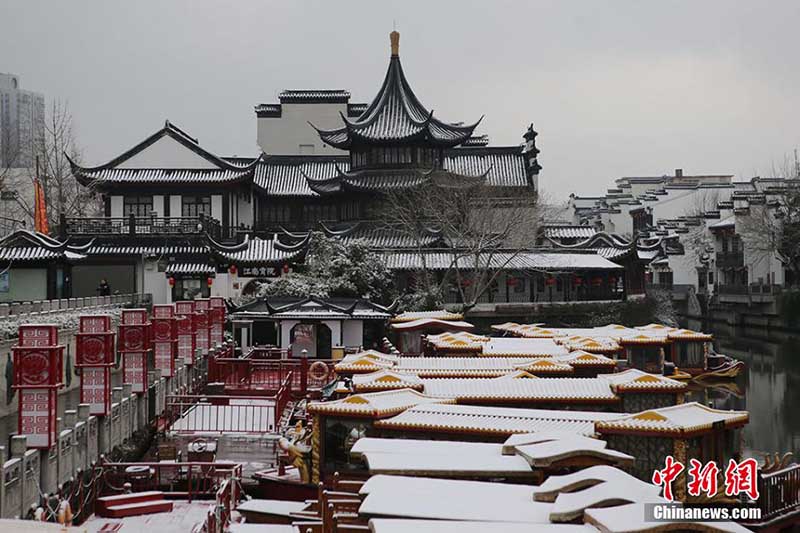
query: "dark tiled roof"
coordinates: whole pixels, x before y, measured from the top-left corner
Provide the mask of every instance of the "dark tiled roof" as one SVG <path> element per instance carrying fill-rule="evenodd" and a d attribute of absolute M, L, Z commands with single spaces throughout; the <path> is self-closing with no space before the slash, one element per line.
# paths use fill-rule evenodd
<path fill-rule="evenodd" d="M 267 156 L 256 166 L 254 183 L 269 196 L 314 196 L 339 192 L 347 188 L 366 191 L 384 190 L 392 187 L 409 186 L 420 182 L 422 174 L 414 170 L 388 172 L 381 174 L 374 171 L 367 173 L 349 172 L 349 156 Z M 492 186 L 527 186 L 528 182 L 524 166 L 524 158 L 519 147 L 476 147 L 472 148 L 457 148 L 446 151 L 444 165 L 445 169 L 464 176 L 480 176 L 486 173 L 486 183 Z M 338 175 L 344 173 L 344 178 Z"/>
<path fill-rule="evenodd" d="M 215 253 L 223 258 L 238 264 L 255 264 L 278 263 L 295 258 L 301 254 L 303 250 L 294 250 L 282 249 L 281 245 L 274 240 L 268 239 L 253 238 L 246 241 L 246 245 L 241 245 L 232 250 L 216 249 Z"/>
<path fill-rule="evenodd" d="M 347 112 L 348 117 L 352 118 L 356 118 L 360 116 L 368 107 L 368 103 L 354 103 L 349 105 L 348 103 Z"/>
<path fill-rule="evenodd" d="M 318 196 L 308 185 L 308 178 L 315 180 L 324 180 L 336 177 L 338 173 L 337 166 L 342 169 L 349 169 L 349 158 L 345 156 L 324 157 L 320 156 L 269 156 L 260 164 L 256 166 L 254 183 L 270 196 Z"/>
<path fill-rule="evenodd" d="M 414 93 L 404 75 L 399 57 L 392 55 L 385 79 L 377 95 L 362 114 L 355 121 L 343 116 L 345 124 L 342 128 L 331 130 L 318 130 L 323 141 L 336 148 L 347 149 L 353 142 L 374 143 L 385 143 L 415 141 L 423 141 L 435 145 L 452 147 L 462 143 L 471 136 L 478 123 L 466 126 L 446 123 L 433 116 L 432 112 L 425 108 Z"/>
<path fill-rule="evenodd" d="M 341 238 L 345 242 L 361 241 L 367 244 L 372 249 L 396 249 L 411 248 L 415 249 L 419 246 L 428 247 L 440 242 L 440 237 L 432 232 L 418 240 L 409 234 L 398 229 L 386 226 L 379 226 L 365 222 L 352 224 L 348 227 L 333 227 L 323 226 L 323 231 L 329 236 Z"/>
<path fill-rule="evenodd" d="M 543 227 L 543 233 L 545 237 L 557 239 L 564 238 L 589 238 L 598 232 L 593 227 L 589 226 L 559 225 L 553 225 Z"/>
<path fill-rule="evenodd" d="M 487 185 L 501 187 L 505 186 L 516 187 L 523 187 L 529 185 L 525 167 L 525 163 L 520 147 L 487 147 L 479 148 L 456 148 L 445 153 L 444 166 L 447 170 L 463 175 L 470 176 L 479 175 L 488 171 L 486 178 Z"/>
<path fill-rule="evenodd" d="M 328 89 L 324 90 L 285 90 L 280 93 L 278 97 L 281 103 L 306 103 L 310 102 L 333 103 L 347 103 L 351 95 L 349 91 L 342 89 Z"/>
<path fill-rule="evenodd" d="M 45 261 L 66 258 L 83 258 L 92 242 L 82 245 L 73 245 L 66 241 L 59 241 L 47 235 L 26 230 L 17 230 L 0 240 L 0 261 L 7 262 L 26 262 Z"/>
<path fill-rule="evenodd" d="M 467 147 L 479 147 L 488 146 L 489 142 L 489 136 L 485 134 L 481 135 L 472 136 L 465 140 L 462 146 Z"/>
<path fill-rule="evenodd" d="M 254 168 L 259 159 L 251 160 L 249 164 L 242 165 L 223 159 L 200 147 L 197 140 L 166 120 L 164 127 L 137 145 L 105 164 L 94 167 L 83 167 L 70 159 L 71 171 L 83 186 L 94 184 L 99 186 L 134 183 L 139 184 L 173 184 L 196 183 L 208 184 L 213 183 L 228 184 L 252 179 Z M 129 168 L 117 168 L 128 160 L 148 148 L 163 137 L 170 137 L 216 167 L 203 169 Z"/>

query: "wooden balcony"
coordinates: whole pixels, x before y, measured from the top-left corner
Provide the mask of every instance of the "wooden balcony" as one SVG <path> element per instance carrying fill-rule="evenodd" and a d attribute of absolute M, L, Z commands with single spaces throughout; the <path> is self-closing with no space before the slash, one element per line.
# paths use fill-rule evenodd
<path fill-rule="evenodd" d="M 213 239 L 220 239 L 223 232 L 219 221 L 208 216 L 188 217 L 138 217 L 131 215 L 127 217 L 61 217 L 60 232 L 63 236 L 134 236 L 138 237 L 149 236 L 170 236 L 201 235 L 207 232 Z"/>

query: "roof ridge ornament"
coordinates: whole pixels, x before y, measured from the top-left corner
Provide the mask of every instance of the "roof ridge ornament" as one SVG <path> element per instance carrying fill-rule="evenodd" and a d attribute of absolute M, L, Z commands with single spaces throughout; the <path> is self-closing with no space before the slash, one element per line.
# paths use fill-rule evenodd
<path fill-rule="evenodd" d="M 390 33 L 391 55 L 393 57 L 399 57 L 399 46 L 400 34 L 395 30 Z"/>

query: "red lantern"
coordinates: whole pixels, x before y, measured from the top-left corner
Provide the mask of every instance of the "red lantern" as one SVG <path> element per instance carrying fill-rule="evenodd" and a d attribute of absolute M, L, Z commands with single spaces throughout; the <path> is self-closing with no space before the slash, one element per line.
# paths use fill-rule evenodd
<path fill-rule="evenodd" d="M 513 278 L 513 277 L 507 279 L 507 285 L 510 286 L 516 286 L 518 285 L 520 280 L 517 278 Z"/>
<path fill-rule="evenodd" d="M 616 284 L 616 278 L 612 276 L 612 277 L 609 278 L 609 284 L 613 286 L 617 285 Z"/>
<path fill-rule="evenodd" d="M 235 264 L 234 264 L 230 266 L 229 269 L 230 274 L 235 275 L 237 274 L 237 268 Z"/>
<path fill-rule="evenodd" d="M 208 277 L 207 279 L 207 283 L 209 287 L 211 287 L 213 283 L 213 279 L 212 277 Z"/>
<path fill-rule="evenodd" d="M 573 284 L 577 286 L 580 286 L 582 283 L 582 278 L 579 276 L 577 276 L 573 278 Z"/>
<path fill-rule="evenodd" d="M 175 278 L 173 277 L 168 277 L 168 282 L 171 287 L 174 287 L 175 283 Z"/>
<path fill-rule="evenodd" d="M 283 266 L 282 270 L 284 274 L 288 274 L 290 270 L 288 263 L 285 263 Z"/>
<path fill-rule="evenodd" d="M 556 283 L 556 279 L 552 277 L 548 277 L 545 281 L 545 284 L 549 286 L 555 285 Z"/>

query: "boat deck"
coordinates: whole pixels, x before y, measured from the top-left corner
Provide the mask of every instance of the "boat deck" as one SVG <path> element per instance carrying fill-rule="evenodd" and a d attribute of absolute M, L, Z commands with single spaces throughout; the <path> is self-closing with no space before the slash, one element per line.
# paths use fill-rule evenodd
<path fill-rule="evenodd" d="M 144 532 L 151 533 L 186 533 L 199 531 L 205 519 L 212 501 L 194 501 L 190 503 L 186 501 L 173 500 L 174 506 L 171 512 L 158 513 L 117 519 L 105 518 L 94 515 L 87 520 L 81 527 L 88 533 L 140 533 Z"/>

